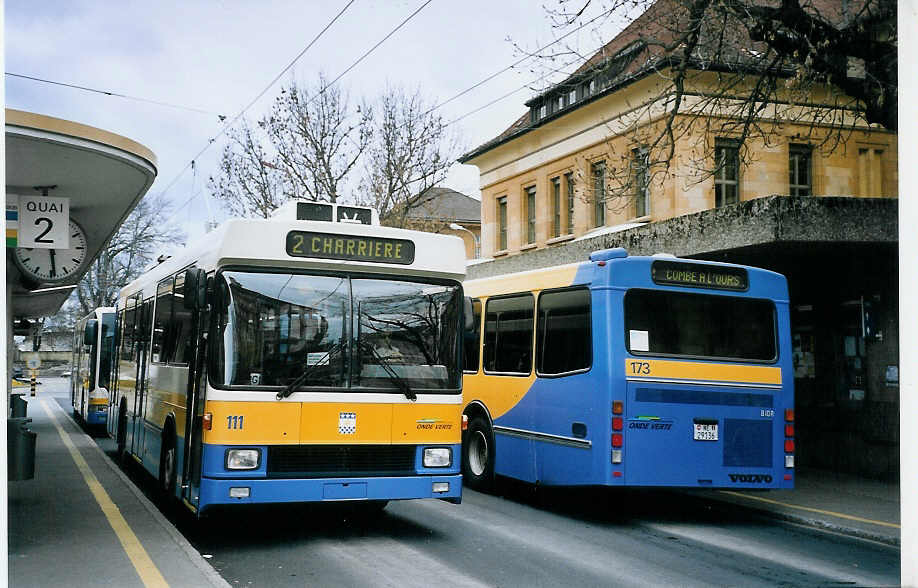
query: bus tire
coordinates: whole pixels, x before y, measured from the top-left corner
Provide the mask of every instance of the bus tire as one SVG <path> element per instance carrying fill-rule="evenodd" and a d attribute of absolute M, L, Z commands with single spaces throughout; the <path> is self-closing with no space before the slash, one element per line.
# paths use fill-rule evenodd
<path fill-rule="evenodd" d="M 171 501 L 175 496 L 177 461 L 177 452 L 175 436 L 170 427 L 167 427 L 164 432 L 160 454 L 159 479 L 159 492 L 167 503 Z"/>
<path fill-rule="evenodd" d="M 494 467 L 495 449 L 492 428 L 486 419 L 482 416 L 476 416 L 470 421 L 462 447 L 462 470 L 464 482 L 471 487 L 482 490 L 488 489 L 492 486 L 494 478 Z"/>

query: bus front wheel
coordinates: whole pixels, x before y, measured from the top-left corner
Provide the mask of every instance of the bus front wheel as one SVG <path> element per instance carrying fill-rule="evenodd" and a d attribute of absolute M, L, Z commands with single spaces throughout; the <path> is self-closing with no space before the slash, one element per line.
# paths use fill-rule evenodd
<path fill-rule="evenodd" d="M 476 416 L 470 421 L 462 448 L 462 469 L 465 483 L 474 488 L 481 489 L 487 489 L 492 485 L 494 477 L 494 459 L 495 453 L 492 429 L 486 419 L 481 416 Z"/>
<path fill-rule="evenodd" d="M 125 404 L 120 405 L 117 432 L 117 455 L 120 461 L 124 463 L 126 455 L 127 420 L 126 409 Z"/>

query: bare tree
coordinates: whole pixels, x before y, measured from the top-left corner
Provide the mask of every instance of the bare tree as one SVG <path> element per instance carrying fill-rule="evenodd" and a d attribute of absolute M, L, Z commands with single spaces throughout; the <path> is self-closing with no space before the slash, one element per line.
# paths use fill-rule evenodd
<path fill-rule="evenodd" d="M 610 19 L 637 9 L 643 13 L 560 83 L 533 99 L 549 101 L 592 82 L 594 93 L 617 92 L 641 80 L 653 80 L 643 96 L 636 97 L 607 122 L 611 160 L 605 175 L 605 185 L 588 176 L 582 184 L 604 190 L 612 208 L 625 208 L 642 188 L 671 179 L 676 161 L 684 157 L 691 181 L 701 181 L 718 172 L 726 162 L 717 155 L 713 137 L 729 137 L 738 147 L 742 166 L 755 158 L 750 146 L 769 147 L 792 128 L 796 140 L 828 152 L 844 144 L 856 131 L 871 128 L 897 129 L 897 54 L 896 3 L 889 0 L 569 0 L 558 0 L 557 7 L 547 11 L 558 31 L 572 30 L 597 12 Z M 569 43 L 558 45 L 552 53 L 536 55 L 548 68 L 554 68 L 559 56 L 578 55 L 581 49 Z"/>
<path fill-rule="evenodd" d="M 427 201 L 427 190 L 444 180 L 450 167 L 458 154 L 458 140 L 449 131 L 441 116 L 434 114 L 418 89 L 411 93 L 397 87 L 390 87 L 380 99 L 372 144 L 368 150 L 364 175 L 358 200 L 377 209 L 384 223 L 393 226 L 404 227 L 411 210 L 424 206 Z"/>
<path fill-rule="evenodd" d="M 224 149 L 218 176 L 210 178 L 210 188 L 215 197 L 222 201 L 233 215 L 267 217 L 275 209 L 291 198 L 336 202 L 342 194 L 342 187 L 370 142 L 372 110 L 364 104 L 352 109 L 347 94 L 336 86 L 330 86 L 324 76 L 320 74 L 316 87 L 311 90 L 293 83 L 283 88 L 274 101 L 270 113 L 259 120 L 255 129 L 246 123 L 228 133 L 229 141 Z"/>
<path fill-rule="evenodd" d="M 79 316 L 85 316 L 95 308 L 113 305 L 120 289 L 142 273 L 145 267 L 152 262 L 157 250 L 165 245 L 183 241 L 184 236 L 181 230 L 165 222 L 169 209 L 169 203 L 163 196 L 141 200 L 94 262 L 78 284 L 76 291 Z"/>
<path fill-rule="evenodd" d="M 287 199 L 284 187 L 284 174 L 276 160 L 276 156 L 270 148 L 265 146 L 263 137 L 259 136 L 260 128 L 253 129 L 244 119 L 240 127 L 227 131 L 228 142 L 223 151 L 218 175 L 209 179 L 210 189 L 215 198 L 223 202 L 228 211 L 234 216 L 266 218 Z"/>

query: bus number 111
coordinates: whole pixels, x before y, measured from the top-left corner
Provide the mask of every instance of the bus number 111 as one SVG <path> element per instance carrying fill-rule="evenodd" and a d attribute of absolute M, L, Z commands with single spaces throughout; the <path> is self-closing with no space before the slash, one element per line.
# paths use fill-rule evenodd
<path fill-rule="evenodd" d="M 244 416 L 238 415 L 231 416 L 227 416 L 227 429 L 243 429 L 243 422 Z"/>

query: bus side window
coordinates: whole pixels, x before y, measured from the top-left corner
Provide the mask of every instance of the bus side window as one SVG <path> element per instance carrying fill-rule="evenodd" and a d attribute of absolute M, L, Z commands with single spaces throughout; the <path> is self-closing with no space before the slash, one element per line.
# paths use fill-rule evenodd
<path fill-rule="evenodd" d="M 486 372 L 509 373 L 523 375 L 531 374 L 532 364 L 532 354 L 534 303 L 532 293 L 522 294 L 488 300 L 486 305 L 484 337 L 484 368 Z"/>
<path fill-rule="evenodd" d="M 540 295 L 538 305 L 537 373 L 544 375 L 556 375 L 588 369 L 592 362 L 590 291 L 584 287 L 561 291 L 546 291 Z"/>
<path fill-rule="evenodd" d="M 481 320 L 482 304 L 480 299 L 472 299 L 472 306 L 474 325 L 472 331 L 465 333 L 463 344 L 463 371 L 474 373 L 478 371 L 481 341 Z"/>

